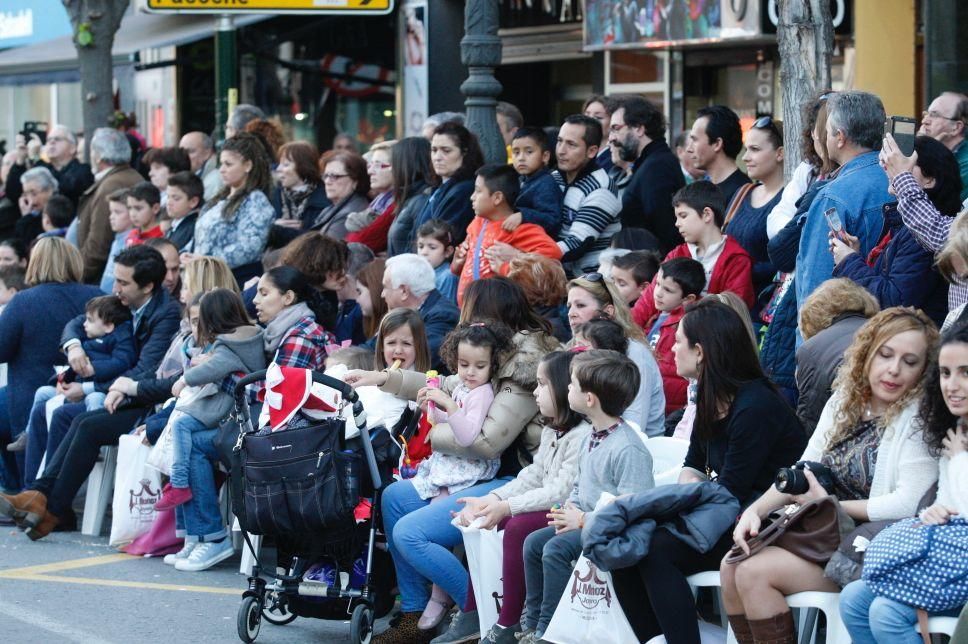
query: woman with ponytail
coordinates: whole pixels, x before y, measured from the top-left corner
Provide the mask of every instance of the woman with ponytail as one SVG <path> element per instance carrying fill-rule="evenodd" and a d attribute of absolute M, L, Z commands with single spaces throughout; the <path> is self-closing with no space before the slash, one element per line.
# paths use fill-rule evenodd
<path fill-rule="evenodd" d="M 268 271 L 260 279 L 254 301 L 259 322 L 265 326 L 264 339 L 267 358 L 279 365 L 323 371 L 326 355 L 325 345 L 336 343 L 335 337 L 325 329 L 332 326 L 336 310 L 332 303 L 324 298 L 310 283 L 307 277 L 296 269 L 289 266 L 279 266 Z"/>

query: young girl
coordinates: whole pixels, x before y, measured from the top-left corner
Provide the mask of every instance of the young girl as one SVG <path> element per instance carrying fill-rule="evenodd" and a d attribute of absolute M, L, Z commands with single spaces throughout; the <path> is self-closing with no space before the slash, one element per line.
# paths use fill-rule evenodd
<path fill-rule="evenodd" d="M 624 354 L 628 351 L 629 341 L 624 329 L 619 323 L 607 318 L 601 318 L 592 320 L 583 324 L 576 329 L 574 341 L 574 346 L 595 349 L 604 349 L 617 351 Z"/>
<path fill-rule="evenodd" d="M 920 405 L 920 415 L 924 420 L 924 438 L 934 455 L 940 455 L 937 497 L 935 503 L 920 513 L 920 521 L 927 525 L 945 524 L 953 515 L 968 516 L 968 374 L 968 325 L 952 328 L 942 337 L 936 365 L 928 371 L 925 392 Z M 840 600 L 841 614 L 852 641 L 866 644 L 888 642 L 895 644 L 918 643 L 923 640 L 917 631 L 917 612 L 915 608 L 873 593 L 863 580 L 851 583 L 843 589 Z M 960 608 L 942 613 L 951 616 L 959 615 Z"/>
<path fill-rule="evenodd" d="M 575 482 L 581 446 L 590 431 L 590 426 L 569 406 L 567 398 L 573 352 L 555 351 L 545 356 L 538 366 L 534 396 L 544 423 L 539 447 L 533 463 L 521 471 L 514 480 L 496 489 L 487 496 L 457 499 L 466 505 L 460 515 L 462 524 L 469 525 L 477 519 L 482 530 L 497 526 L 504 531 L 502 571 L 504 595 L 497 624 L 481 639 L 482 643 L 515 643 L 514 633 L 519 631 L 525 596 L 524 566 L 522 551 L 524 540 L 531 533 L 547 526 L 547 514 L 553 505 L 564 503 Z M 476 609 L 473 592 L 468 592 L 468 612 Z"/>
<path fill-rule="evenodd" d="M 266 363 L 261 330 L 252 324 L 247 315 L 240 297 L 229 289 L 215 289 L 201 297 L 198 307 L 197 345 L 206 348 L 201 355 L 192 359 L 191 365 L 172 387 L 172 394 L 178 398 L 170 422 L 174 448 L 174 456 L 171 471 L 171 486 L 154 507 L 159 511 L 178 506 L 192 499 L 193 492 L 189 485 L 189 461 L 192 445 L 192 433 L 214 428 L 228 413 L 232 406 L 231 381 L 238 373 L 247 373 L 265 368 Z M 191 535 L 191 526 L 186 527 Z"/>
<path fill-rule="evenodd" d="M 417 254 L 428 260 L 435 271 L 436 283 L 436 289 L 446 298 L 455 302 L 459 277 L 451 272 L 451 261 L 455 248 L 453 243 L 454 233 L 452 226 L 446 221 L 435 219 L 424 223 L 417 231 Z"/>

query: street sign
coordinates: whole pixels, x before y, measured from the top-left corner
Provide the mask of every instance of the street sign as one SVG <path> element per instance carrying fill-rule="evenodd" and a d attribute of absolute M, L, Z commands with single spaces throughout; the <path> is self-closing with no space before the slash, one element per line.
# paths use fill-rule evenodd
<path fill-rule="evenodd" d="M 196 14 L 204 13 L 221 14 L 248 13 L 312 14 L 361 14 L 384 15 L 393 11 L 394 0 L 147 0 L 146 8 L 152 12 Z"/>

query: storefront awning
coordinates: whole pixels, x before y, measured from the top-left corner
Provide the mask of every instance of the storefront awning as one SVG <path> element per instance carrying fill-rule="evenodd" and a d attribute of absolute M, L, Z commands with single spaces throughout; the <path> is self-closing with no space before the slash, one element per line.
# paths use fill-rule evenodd
<path fill-rule="evenodd" d="M 213 35 L 217 17 L 210 16 L 155 15 L 139 13 L 129 13 L 123 20 L 120 28 L 116 35 L 112 54 L 115 65 L 132 63 L 134 55 L 140 51 L 154 48 L 187 44 Z M 79 75 L 76 51 L 70 35 L 44 42 L 0 52 L 0 85 L 23 85 L 58 82 L 79 81 Z M 235 18 L 235 24 L 241 27 L 268 19 L 270 15 L 245 15 Z"/>

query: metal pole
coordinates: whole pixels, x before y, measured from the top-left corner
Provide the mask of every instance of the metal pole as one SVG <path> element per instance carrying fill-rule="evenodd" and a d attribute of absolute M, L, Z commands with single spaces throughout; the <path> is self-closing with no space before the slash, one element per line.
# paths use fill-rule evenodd
<path fill-rule="evenodd" d="M 233 109 L 238 102 L 238 68 L 236 38 L 236 29 L 231 15 L 223 14 L 218 19 L 215 37 L 216 61 L 216 111 L 215 139 L 221 139 L 224 135 L 224 128 Z"/>
<path fill-rule="evenodd" d="M 494 76 L 494 70 L 501 62 L 502 43 L 497 34 L 499 23 L 499 0 L 467 0 L 465 7 L 465 34 L 461 42 L 461 60 L 469 68 L 469 76 L 460 88 L 465 97 L 467 127 L 477 135 L 486 161 L 490 163 L 507 163 L 506 147 L 497 124 L 495 106 L 502 89 L 500 82 Z"/>

